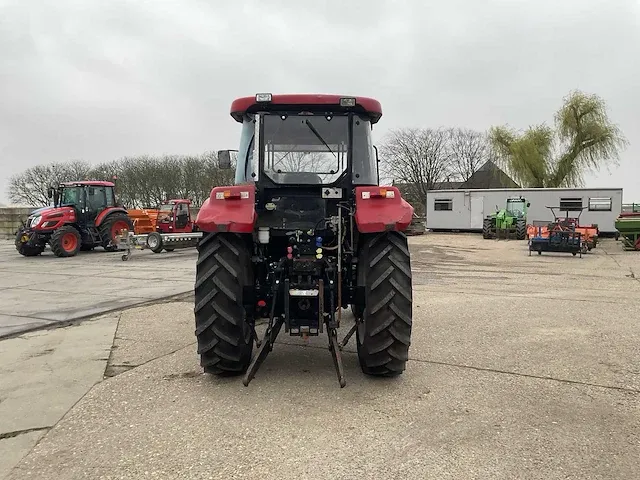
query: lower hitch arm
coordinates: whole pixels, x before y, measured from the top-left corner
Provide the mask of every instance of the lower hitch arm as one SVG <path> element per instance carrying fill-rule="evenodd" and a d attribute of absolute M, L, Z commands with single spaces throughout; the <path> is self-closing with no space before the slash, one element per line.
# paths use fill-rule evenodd
<path fill-rule="evenodd" d="M 336 309 L 334 300 L 335 284 L 333 278 L 329 277 L 330 293 L 330 314 L 327 320 L 327 331 L 329 343 L 329 349 L 331 353 L 341 389 L 346 386 L 346 381 L 339 344 L 337 338 L 337 331 L 335 319 L 335 313 Z"/>
<path fill-rule="evenodd" d="M 243 379 L 243 384 L 247 387 L 255 375 L 259 368 L 266 358 L 272 349 L 278 334 L 285 320 L 280 317 L 274 320 L 276 304 L 280 282 L 281 272 L 279 276 L 274 278 L 272 285 L 272 301 L 269 322 L 262 341 L 258 346 L 258 350 L 256 355 L 253 359 L 248 368 Z"/>

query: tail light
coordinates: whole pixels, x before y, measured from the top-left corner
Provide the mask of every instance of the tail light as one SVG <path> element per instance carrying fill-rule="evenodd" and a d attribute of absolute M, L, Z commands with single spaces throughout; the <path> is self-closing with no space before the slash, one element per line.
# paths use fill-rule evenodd
<path fill-rule="evenodd" d="M 239 191 L 225 190 L 216 192 L 216 199 L 219 200 L 244 199 L 249 199 L 249 191 Z"/>
<path fill-rule="evenodd" d="M 362 199 L 377 198 L 395 198 L 395 192 L 394 190 L 381 187 L 381 188 L 376 189 L 369 191 L 362 191 Z"/>

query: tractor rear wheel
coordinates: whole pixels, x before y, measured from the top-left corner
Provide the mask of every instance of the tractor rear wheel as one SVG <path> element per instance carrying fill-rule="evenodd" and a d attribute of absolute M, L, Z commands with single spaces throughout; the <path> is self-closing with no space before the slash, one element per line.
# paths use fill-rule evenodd
<path fill-rule="evenodd" d="M 117 250 L 115 243 L 115 239 L 123 230 L 127 230 L 130 232 L 134 232 L 134 226 L 129 216 L 121 212 L 117 212 L 109 215 L 100 226 L 99 229 L 100 236 L 102 240 L 102 247 L 107 251 L 113 251 Z"/>
<path fill-rule="evenodd" d="M 526 238 L 527 233 L 526 220 L 522 218 L 516 221 L 516 236 L 517 240 L 525 240 Z"/>
<path fill-rule="evenodd" d="M 490 218 L 485 218 L 483 221 L 483 237 L 484 239 L 488 239 L 492 238 L 491 232 L 492 228 L 492 219 Z"/>
<path fill-rule="evenodd" d="M 365 285 L 363 317 L 356 331 L 358 358 L 363 373 L 376 376 L 393 377 L 402 374 L 406 367 L 411 340 L 412 320 L 412 277 L 407 238 L 402 232 L 386 232 L 381 234 L 367 235 L 359 258 L 360 264 L 358 276 L 361 284 Z"/>
<path fill-rule="evenodd" d="M 70 225 L 66 225 L 56 230 L 51 236 L 49 241 L 52 252 L 58 257 L 68 257 L 75 256 L 81 248 L 81 236 L 77 229 Z"/>
<path fill-rule="evenodd" d="M 221 375 L 239 375 L 246 371 L 251 360 L 253 345 L 252 327 L 248 321 L 243 302 L 243 291 L 245 286 L 253 286 L 253 271 L 251 261 L 251 252 L 240 236 L 230 233 L 210 233 L 204 235 L 197 248 L 198 256 L 196 268 L 195 297 L 195 330 L 200 358 L 200 364 L 206 373 Z"/>

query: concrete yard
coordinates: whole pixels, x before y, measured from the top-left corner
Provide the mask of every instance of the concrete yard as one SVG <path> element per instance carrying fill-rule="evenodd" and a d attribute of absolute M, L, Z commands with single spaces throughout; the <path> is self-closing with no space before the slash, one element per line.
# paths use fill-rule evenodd
<path fill-rule="evenodd" d="M 407 370 L 399 379 L 371 379 L 360 373 L 353 338 L 343 353 L 348 385 L 340 390 L 324 336 L 312 339 L 308 346 L 281 333 L 278 344 L 247 389 L 238 378 L 214 378 L 202 375 L 195 348 L 192 299 L 132 307 L 58 328 L 26 333 L 0 341 L 0 478 L 10 479 L 284 479 L 637 479 L 640 466 L 640 253 L 622 251 L 619 243 L 609 239 L 581 259 L 567 254 L 527 255 L 526 242 L 485 240 L 475 234 L 429 234 L 410 238 L 414 288 L 413 338 Z M 118 307 L 119 298 L 144 301 L 192 289 L 195 252 L 141 253 L 124 263 L 117 254 L 86 254 L 73 259 L 21 259 L 8 250 L 2 254 L 2 312 L 26 309 L 34 319 L 50 320 L 57 309 L 34 301 L 51 292 L 71 291 L 81 301 L 61 304 L 62 311 L 89 310 L 95 300 Z M 343 336 L 353 320 L 345 310 Z M 101 280 L 111 282 L 102 296 L 99 289 Z"/>
<path fill-rule="evenodd" d="M 106 252 L 99 247 L 91 252 L 81 252 L 74 258 L 56 258 L 48 248 L 41 256 L 28 258 L 20 255 L 15 249 L 13 242 L 3 240 L 0 244 L 0 337 L 46 326 L 53 326 L 59 322 L 71 321 L 121 308 L 191 292 L 194 282 L 196 252 L 194 248 L 168 253 L 155 254 L 148 250 L 134 251 L 127 263 L 121 260 L 122 252 Z"/>

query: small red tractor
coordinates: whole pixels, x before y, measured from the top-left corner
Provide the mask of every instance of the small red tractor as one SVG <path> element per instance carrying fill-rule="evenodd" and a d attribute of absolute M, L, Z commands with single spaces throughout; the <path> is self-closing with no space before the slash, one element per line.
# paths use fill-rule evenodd
<path fill-rule="evenodd" d="M 191 233 L 198 231 L 197 227 L 192 220 L 190 209 L 191 201 L 187 199 L 176 199 L 161 203 L 158 208 L 158 213 L 155 227 L 156 231 L 148 234 L 146 241 L 150 249 L 155 253 L 160 253 L 163 249 L 171 253 L 177 246 L 182 248 L 190 246 L 192 247 L 197 244 L 197 239 L 192 240 L 188 238 L 184 240 L 176 242 L 172 242 L 166 241 L 166 234 Z"/>
<path fill-rule="evenodd" d="M 325 331 L 341 388 L 346 385 L 340 350 L 355 332 L 360 368 L 367 375 L 389 377 L 403 374 L 408 358 L 412 326 L 412 279 L 408 241 L 404 232 L 412 221 L 414 209 L 394 186 L 379 186 L 377 149 L 372 145 L 372 127 L 382 117 L 381 103 L 371 98 L 308 94 L 260 95 L 236 99 L 231 106 L 231 117 L 242 125 L 234 185 L 214 187 L 198 213 L 196 224 L 203 233 L 198 248 L 195 287 L 195 332 L 200 363 L 206 373 L 219 375 L 244 374 L 243 384 L 247 386 L 271 350 L 282 327 L 291 335 L 307 339 Z M 356 322 L 341 342 L 336 339 L 343 309 L 351 306 Z M 231 150 L 217 152 L 221 168 L 231 168 Z M 256 319 L 267 319 L 264 338 L 259 341 L 255 328 Z M 258 350 L 253 357 L 254 341 Z"/>
<path fill-rule="evenodd" d="M 162 203 L 158 208 L 158 214 L 156 222 L 156 231 L 160 233 L 190 233 L 198 230 L 192 220 L 190 210 L 191 200 L 187 199 L 173 199 Z"/>
<path fill-rule="evenodd" d="M 70 257 L 76 255 L 80 250 L 87 251 L 99 246 L 110 252 L 118 249 L 114 244 L 114 238 L 124 230 L 133 231 L 133 224 L 125 209 L 116 203 L 114 183 L 102 181 L 77 181 L 63 183 L 49 190 L 49 198 L 53 198 L 53 206 L 44 207 L 31 212 L 26 222 L 17 232 L 15 243 L 17 251 L 24 256 L 37 256 L 43 252 L 48 242 L 52 252 L 59 257 Z"/>
<path fill-rule="evenodd" d="M 124 261 L 130 256 L 131 245 L 149 249 L 156 254 L 164 251 L 171 252 L 178 248 L 190 248 L 196 246 L 201 235 L 191 217 L 191 199 L 172 199 L 162 202 L 156 209 L 138 209 L 128 210 L 128 214 L 134 225 L 134 230 L 127 239 L 118 239 L 119 243 L 123 243 L 126 247 L 128 253 L 123 257 Z"/>

